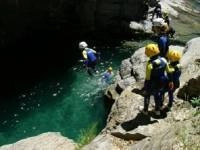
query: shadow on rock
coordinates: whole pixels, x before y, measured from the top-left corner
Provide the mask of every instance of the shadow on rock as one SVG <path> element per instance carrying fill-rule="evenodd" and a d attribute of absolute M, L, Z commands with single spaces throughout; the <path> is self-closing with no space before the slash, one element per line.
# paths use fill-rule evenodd
<path fill-rule="evenodd" d="M 171 110 L 168 109 L 170 108 L 164 107 L 162 110 L 160 115 L 156 115 L 154 111 L 149 111 L 149 116 L 156 119 L 162 119 L 167 117 L 167 112 Z M 142 89 L 135 88 L 132 90 L 132 92 L 140 95 L 144 97 L 145 96 L 145 92 L 143 87 Z"/>
<path fill-rule="evenodd" d="M 129 131 L 134 129 L 138 127 L 138 126 L 152 124 L 158 122 L 157 120 L 151 120 L 151 116 L 147 115 L 145 115 L 142 113 L 138 113 L 138 115 L 132 120 L 122 123 L 121 125 L 124 130 Z"/>
<path fill-rule="evenodd" d="M 134 93 L 141 95 L 141 96 L 145 96 L 144 88 L 141 89 L 135 88 L 131 91 Z"/>
<path fill-rule="evenodd" d="M 163 119 L 167 117 L 167 112 L 170 110 L 168 108 L 164 108 L 161 112 L 161 114 L 160 115 L 156 115 L 154 111 L 149 111 L 149 116 L 155 119 Z"/>

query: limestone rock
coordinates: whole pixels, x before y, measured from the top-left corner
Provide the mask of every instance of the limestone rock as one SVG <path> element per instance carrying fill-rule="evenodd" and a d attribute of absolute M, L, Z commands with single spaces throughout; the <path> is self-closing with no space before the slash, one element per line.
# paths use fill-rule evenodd
<path fill-rule="evenodd" d="M 157 132 L 158 130 L 160 132 L 156 134 L 151 137 L 146 138 L 140 141 L 136 144 L 133 144 L 127 149 L 132 150 L 141 150 L 139 149 L 158 150 L 162 149 L 165 150 L 170 150 L 174 149 L 178 150 L 189 149 L 199 149 L 200 147 L 199 143 L 200 141 L 199 129 L 197 125 L 199 125 L 200 123 L 200 116 L 198 115 L 197 117 L 193 117 L 188 120 L 185 121 L 181 121 L 177 123 L 170 123 L 172 124 L 165 127 L 167 128 L 157 128 Z M 164 123 L 163 126 L 165 125 Z"/>
<path fill-rule="evenodd" d="M 67 139 L 67 138 L 62 136 L 58 133 L 48 132 L 49 133 L 44 133 L 37 136 L 24 139 L 13 144 L 11 144 L 0 147 L 0 150 L 44 150 L 65 150 L 63 149 L 71 150 L 75 150 L 76 146 L 76 144 L 71 140 Z"/>
<path fill-rule="evenodd" d="M 200 41 L 200 37 L 191 40 L 188 42 L 185 48 L 185 52 L 181 60 L 182 70 L 182 74 L 180 79 L 181 81 L 181 87 L 178 93 L 178 96 L 184 99 L 187 99 L 192 97 L 196 97 L 200 96 L 200 59 L 200 55 L 199 51 L 200 47 L 199 43 Z"/>
<path fill-rule="evenodd" d="M 129 58 L 124 60 L 123 60 L 120 67 L 120 72 L 119 73 L 122 79 L 125 79 L 131 76 L 131 71 L 132 65 Z"/>
<path fill-rule="evenodd" d="M 184 52 L 185 52 L 181 60 L 182 67 L 183 65 L 186 69 L 192 62 L 193 64 L 196 59 L 198 61 L 200 59 L 200 55 L 199 50 L 198 50 L 200 46 L 199 47 L 200 37 L 196 38 L 195 38 L 191 40 L 188 42 L 187 42 Z M 195 69 L 194 71 L 196 71 Z"/>
<path fill-rule="evenodd" d="M 123 80 L 118 81 L 117 84 L 116 89 L 118 93 L 120 93 L 124 90 L 129 86 L 134 85 L 132 84 L 136 83 L 136 81 L 134 77 L 130 77 L 128 78 L 127 78 Z"/>
<path fill-rule="evenodd" d="M 133 74 L 136 79 L 136 81 L 139 81 L 144 80 L 145 76 L 146 63 L 147 57 L 145 55 L 145 49 L 144 47 L 139 49 L 131 56 L 131 61 L 133 65 Z"/>
<path fill-rule="evenodd" d="M 184 135 L 182 135 L 184 130 L 188 128 L 193 129 L 190 125 L 191 123 L 193 111 L 190 107 L 185 108 L 183 107 L 184 103 L 183 101 L 176 98 L 171 112 L 161 114 L 168 117 L 162 119 L 158 119 L 154 118 L 153 114 L 148 115 L 144 115 L 138 110 L 138 106 L 143 106 L 143 98 L 140 94 L 139 90 L 141 87 L 140 83 L 144 81 L 145 71 L 146 57 L 144 53 L 144 48 L 140 48 L 131 56 L 130 61 L 132 65 L 132 72 L 131 77 L 135 78 L 134 84 L 125 88 L 117 99 L 113 105 L 107 121 L 107 125 L 104 131 L 109 134 L 128 141 L 139 141 L 132 144 L 128 144 L 128 149 L 153 149 L 151 150 L 164 149 L 168 150 L 173 149 L 183 149 L 184 145 L 184 141 L 179 137 Z M 198 38 L 190 41 L 185 48 L 180 46 L 175 46 L 171 45 L 169 49 L 175 49 L 180 51 L 183 53 L 183 57 L 181 61 L 182 69 L 181 84 L 187 85 L 187 89 L 184 92 L 193 90 L 192 91 L 198 94 L 200 90 L 196 91 L 194 90 L 199 88 L 199 68 L 192 71 L 192 76 L 188 74 L 191 64 L 198 65 L 195 67 L 199 67 L 199 53 L 197 52 L 199 48 L 197 43 L 200 43 Z M 199 131 L 196 128 L 190 132 L 196 133 L 192 136 L 200 137 L 195 135 Z M 193 137 L 191 143 L 199 143 Z M 127 148 L 123 147 L 122 150 Z M 152 107 L 152 104 L 149 105 Z M 189 132 L 186 134 L 189 135 Z"/>
<path fill-rule="evenodd" d="M 83 150 L 107 150 L 105 149 L 114 150 L 119 150 L 121 149 L 117 146 L 116 145 L 114 142 L 114 140 L 115 138 L 110 135 L 100 135 L 96 137 L 90 144 L 85 146 L 84 148 L 83 146 Z"/>
<path fill-rule="evenodd" d="M 200 95 L 200 71 L 198 71 L 197 75 L 194 75 L 196 76 L 188 80 L 188 82 L 187 82 L 182 86 L 178 92 L 178 96 L 181 98 L 186 99 L 184 100 L 188 100 L 194 97 L 199 97 Z"/>
<path fill-rule="evenodd" d="M 107 120 L 107 124 L 106 129 L 111 130 L 117 126 L 118 125 L 122 123 L 130 120 L 136 117 L 139 111 L 138 108 L 138 106 L 142 106 L 143 104 L 143 97 L 139 95 L 132 92 L 132 88 L 130 87 L 127 88 L 122 92 L 119 98 L 117 99 L 116 100 L 111 109 L 111 113 L 109 115 Z"/>
<path fill-rule="evenodd" d="M 114 100 L 118 99 L 119 95 L 119 94 L 115 89 L 116 85 L 114 84 L 110 85 L 106 90 L 105 93 L 106 97 L 112 100 Z"/>
<path fill-rule="evenodd" d="M 152 27 L 152 21 L 148 20 L 144 20 L 144 21 L 137 22 L 133 21 L 131 21 L 129 27 L 130 25 L 130 28 L 134 30 L 139 32 L 152 33 L 152 29 L 151 31 Z"/>

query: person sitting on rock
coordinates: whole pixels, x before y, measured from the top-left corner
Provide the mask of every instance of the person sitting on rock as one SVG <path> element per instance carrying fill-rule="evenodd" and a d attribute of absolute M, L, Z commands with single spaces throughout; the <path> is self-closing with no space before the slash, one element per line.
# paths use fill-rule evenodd
<path fill-rule="evenodd" d="M 89 49 L 87 43 L 83 41 L 84 42 L 80 42 L 79 44 L 79 48 L 82 50 L 82 55 L 84 59 L 84 63 L 87 69 L 87 71 L 89 75 L 93 75 L 92 71 L 93 72 L 94 70 L 97 74 L 98 72 L 95 67 L 97 63 L 97 59 L 96 54 L 98 53 L 94 50 L 90 48 Z"/>
<path fill-rule="evenodd" d="M 173 94 L 176 89 L 179 88 L 180 84 L 179 77 L 180 79 L 181 71 L 181 66 L 179 62 L 182 56 L 181 52 L 176 50 L 169 50 L 169 53 L 168 51 L 167 57 L 170 63 L 169 64 L 167 68 L 166 69 L 167 74 L 168 78 L 168 86 L 167 88 L 169 100 L 167 107 L 168 108 L 170 109 L 171 108 L 173 104 L 174 98 Z M 164 93 L 163 95 L 163 99 L 161 105 L 161 107 L 164 100 Z"/>
<path fill-rule="evenodd" d="M 144 100 L 144 107 L 142 111 L 144 114 L 148 114 L 148 109 L 149 105 L 150 97 L 152 94 L 154 96 L 155 104 L 155 113 L 156 115 L 160 115 L 160 103 L 162 99 L 161 94 L 162 88 L 166 87 L 165 86 L 164 83 L 166 83 L 167 78 L 165 74 L 165 70 L 167 66 L 167 60 L 164 58 L 159 56 L 160 51 L 159 50 L 156 44 L 148 44 L 145 48 L 145 53 L 148 58 L 149 56 L 149 59 L 146 65 L 146 75 L 144 85 L 144 95 L 145 93 Z"/>

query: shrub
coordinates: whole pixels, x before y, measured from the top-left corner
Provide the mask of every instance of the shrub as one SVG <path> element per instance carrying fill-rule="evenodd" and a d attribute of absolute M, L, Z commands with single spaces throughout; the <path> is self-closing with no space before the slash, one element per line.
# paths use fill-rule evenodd
<path fill-rule="evenodd" d="M 82 130 L 81 129 L 81 133 L 77 141 L 78 145 L 77 149 L 81 149 L 81 147 L 82 147 L 90 142 L 94 139 L 97 134 L 98 130 L 97 132 L 98 128 L 97 130 L 98 123 L 96 122 L 94 123 L 86 129 Z"/>
<path fill-rule="evenodd" d="M 191 103 L 193 107 L 199 107 L 200 105 L 200 97 L 196 97 L 198 98 L 192 98 Z"/>

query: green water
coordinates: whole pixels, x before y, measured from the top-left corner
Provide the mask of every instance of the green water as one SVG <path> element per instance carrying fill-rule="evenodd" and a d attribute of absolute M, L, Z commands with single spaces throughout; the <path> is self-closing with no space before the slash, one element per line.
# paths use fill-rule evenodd
<path fill-rule="evenodd" d="M 78 63 L 61 75 L 50 77 L 43 81 L 37 84 L 32 88 L 19 95 L 18 97 L 13 97 L 10 104 L 9 109 L 2 110 L 0 126 L 0 145 L 12 143 L 24 138 L 37 135 L 46 132 L 59 132 L 63 135 L 76 141 L 80 138 L 82 131 L 87 130 L 94 124 L 97 124 L 97 135 L 105 125 L 107 116 L 109 110 L 107 106 L 104 102 L 103 94 L 105 89 L 101 82 L 101 74 L 105 71 L 108 66 L 112 66 L 114 70 L 114 73 L 116 73 L 122 60 L 133 54 L 134 50 L 147 44 L 153 41 L 146 39 L 142 39 L 138 41 L 125 41 L 118 45 L 122 45 L 122 46 L 110 48 L 111 47 L 97 47 L 97 50 L 101 50 L 101 61 L 98 65 L 99 74 L 94 77 L 90 77 L 86 72 L 80 63 Z M 175 39 L 171 39 L 172 44 L 180 43 L 184 43 L 192 38 L 200 36 L 200 22 L 198 14 L 188 14 L 185 12 L 180 11 L 181 13 L 178 18 L 173 18 L 172 23 L 176 31 Z M 19 105 L 14 105 L 15 101 L 19 101 Z"/>
<path fill-rule="evenodd" d="M 51 77 L 37 84 L 31 89 L 8 101 L 19 101 L 20 105 L 10 105 L 9 109 L 5 109 L 1 115 L 2 118 L 0 128 L 0 145 L 12 143 L 24 138 L 40 134 L 46 132 L 59 132 L 63 135 L 76 141 L 80 138 L 81 132 L 89 128 L 93 124 L 97 124 L 97 134 L 105 126 L 108 110 L 108 106 L 104 102 L 103 94 L 106 86 L 102 85 L 101 78 L 102 74 L 108 66 L 113 66 L 115 74 L 122 59 L 127 58 L 132 53 L 132 49 L 125 52 L 119 48 L 114 48 L 104 47 L 103 53 L 101 55 L 101 60 L 98 66 L 100 73 L 91 78 L 84 69 L 81 63 L 77 63 L 73 68 L 69 69 L 62 75 L 55 77 Z"/>

